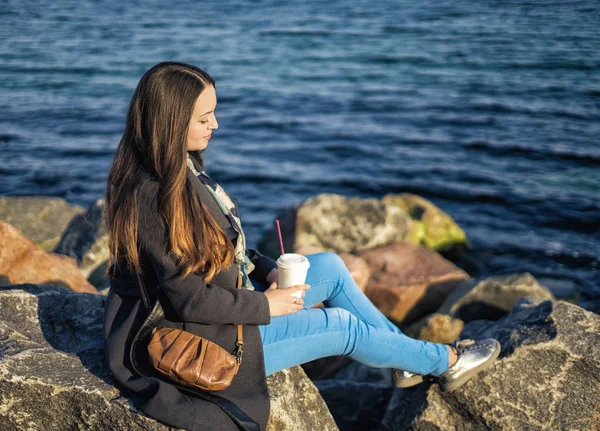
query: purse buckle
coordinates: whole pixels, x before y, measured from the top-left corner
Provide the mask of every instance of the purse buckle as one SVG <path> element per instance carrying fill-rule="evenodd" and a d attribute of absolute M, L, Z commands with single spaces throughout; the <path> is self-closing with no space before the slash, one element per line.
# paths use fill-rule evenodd
<path fill-rule="evenodd" d="M 240 343 L 236 342 L 237 347 L 237 351 L 235 355 L 236 359 L 238 363 L 241 363 L 243 350 L 243 343 Z"/>

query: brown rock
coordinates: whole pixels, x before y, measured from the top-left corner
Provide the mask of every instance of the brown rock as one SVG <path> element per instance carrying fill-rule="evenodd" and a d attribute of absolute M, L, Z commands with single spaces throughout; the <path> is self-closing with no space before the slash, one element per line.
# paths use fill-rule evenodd
<path fill-rule="evenodd" d="M 349 253 L 341 253 L 340 256 L 351 274 L 354 280 L 362 291 L 364 292 L 367 284 L 370 278 L 371 273 L 369 267 L 367 263 L 363 258 L 353 255 Z"/>
<path fill-rule="evenodd" d="M 22 235 L 19 230 L 7 223 L 0 222 L 0 262 L 0 284 L 17 284 L 24 283 L 47 284 L 70 289 L 77 292 L 98 293 L 95 287 L 84 278 L 74 260 L 68 257 L 47 252 L 39 248 L 29 239 Z"/>
<path fill-rule="evenodd" d="M 371 277 L 365 292 L 374 304 L 389 318 L 397 323 L 403 322 L 409 324 L 428 314 L 434 312 L 444 301 L 449 294 L 462 282 L 469 279 L 469 275 L 464 271 L 432 250 L 403 241 L 390 245 L 358 254 L 367 262 L 371 270 Z"/>
<path fill-rule="evenodd" d="M 449 343 L 453 341 L 457 338 L 464 327 L 464 322 L 447 315 L 434 313 L 421 319 L 404 330 L 405 334 L 413 338 L 417 338 L 421 340 L 439 343 Z"/>

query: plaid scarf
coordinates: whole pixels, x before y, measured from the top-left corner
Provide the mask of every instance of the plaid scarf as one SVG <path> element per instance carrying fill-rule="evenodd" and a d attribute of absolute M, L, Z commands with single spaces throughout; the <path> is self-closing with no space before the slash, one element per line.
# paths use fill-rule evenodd
<path fill-rule="evenodd" d="M 242 288 L 255 290 L 248 276 L 254 269 L 254 265 L 245 253 L 246 249 L 246 242 L 244 233 L 241 226 L 241 222 L 237 208 L 228 194 L 224 191 L 222 187 L 218 184 L 203 170 L 199 172 L 196 170 L 189 154 L 187 154 L 187 165 L 206 188 L 211 193 L 221 210 L 228 220 L 232 227 L 238 234 L 235 245 L 235 261 L 239 266 L 242 278 Z"/>

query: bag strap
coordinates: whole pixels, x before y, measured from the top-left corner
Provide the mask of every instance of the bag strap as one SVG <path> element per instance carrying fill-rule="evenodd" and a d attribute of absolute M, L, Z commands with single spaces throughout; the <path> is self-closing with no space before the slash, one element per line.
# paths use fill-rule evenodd
<path fill-rule="evenodd" d="M 144 306 L 148 313 L 150 313 L 152 306 L 144 284 L 142 279 L 137 271 L 135 271 L 140 292 L 141 299 Z M 243 351 L 243 335 L 242 324 L 237 325 L 237 339 L 236 343 L 237 349 L 235 355 L 237 362 L 241 364 Z M 237 288 L 241 290 L 241 273 L 238 267 Z M 158 296 L 157 299 L 158 302 Z"/>
<path fill-rule="evenodd" d="M 191 391 L 190 389 L 176 383 L 174 383 L 181 391 L 188 394 L 188 395 L 200 397 L 219 406 L 233 421 L 236 424 L 240 431 L 260 431 L 259 424 L 236 405 L 236 404 L 229 400 L 209 392 L 199 391 Z"/>

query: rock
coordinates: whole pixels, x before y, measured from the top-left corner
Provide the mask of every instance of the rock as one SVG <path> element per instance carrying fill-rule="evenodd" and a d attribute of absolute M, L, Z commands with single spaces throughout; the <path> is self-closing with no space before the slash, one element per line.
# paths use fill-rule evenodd
<path fill-rule="evenodd" d="M 480 319 L 496 320 L 509 313 L 515 303 L 520 299 L 526 296 L 541 299 L 555 299 L 551 292 L 544 286 L 538 283 L 536 279 L 528 273 L 490 277 L 478 282 L 473 281 L 464 284 L 454 291 L 438 309 L 438 313 L 451 315 L 467 322 Z"/>
<path fill-rule="evenodd" d="M 369 267 L 367 263 L 363 258 L 347 253 L 341 253 L 340 256 L 344 262 L 354 280 L 360 289 L 364 292 L 365 290 L 371 275 Z"/>
<path fill-rule="evenodd" d="M 0 197 L 0 220 L 15 227 L 34 242 L 36 246 L 46 251 L 51 251 L 58 242 L 63 231 L 73 216 L 83 213 L 85 209 L 78 205 L 69 203 L 62 198 L 33 196 L 20 196 L 18 197 Z"/>
<path fill-rule="evenodd" d="M 93 284 L 100 289 L 108 287 L 109 282 L 105 274 L 106 266 L 109 259 L 108 240 L 108 235 L 102 215 L 105 203 L 104 199 L 99 199 L 89 207 L 84 214 L 77 215 L 71 221 L 63 233 L 56 247 L 53 252 L 73 257 L 76 261 L 83 275 Z"/>
<path fill-rule="evenodd" d="M 82 292 L 97 293 L 96 289 L 81 274 L 74 260 L 68 257 L 47 252 L 39 248 L 29 239 L 22 235 L 19 230 L 7 223 L 0 222 L 0 264 L 0 284 L 33 283 L 42 283 L 70 289 L 74 291 Z"/>
<path fill-rule="evenodd" d="M 462 282 L 469 279 L 469 275 L 464 271 L 432 250 L 403 241 L 399 241 L 391 245 L 357 254 L 367 262 L 371 271 L 371 277 L 365 292 L 374 304 L 389 318 L 397 323 L 403 322 L 409 324 L 434 311 L 441 305 L 449 294 Z"/>
<path fill-rule="evenodd" d="M 324 400 L 316 387 L 306 375 L 301 366 L 295 366 L 275 373 L 267 377 L 271 401 L 271 414 L 266 431 L 293 430 L 303 431 L 324 430 L 339 430 Z"/>
<path fill-rule="evenodd" d="M 382 200 L 383 203 L 394 205 L 404 210 L 411 218 L 413 222 L 407 235 L 405 240 L 417 245 L 421 245 L 435 250 L 441 253 L 454 252 L 461 253 L 471 248 L 470 242 L 467 238 L 465 233 L 456 223 L 451 217 L 431 202 L 417 195 L 408 193 L 403 193 L 398 195 L 388 194 Z"/>
<path fill-rule="evenodd" d="M 0 422 L 8 429 L 64 430 L 73 429 L 101 430 L 120 429 L 143 430 L 166 430 L 170 429 L 143 415 L 112 386 L 110 373 L 103 354 L 103 336 L 102 321 L 104 298 L 97 295 L 77 293 L 44 285 L 21 284 L 0 287 Z"/>
<path fill-rule="evenodd" d="M 425 317 L 410 326 L 403 331 L 409 337 L 432 342 L 445 344 L 450 343 L 456 339 L 460 334 L 464 327 L 464 322 L 447 315 L 435 313 Z"/>
<path fill-rule="evenodd" d="M 285 250 L 295 250 L 305 247 L 326 251 L 353 253 L 391 243 L 404 238 L 409 228 L 410 220 L 406 213 L 397 206 L 385 204 L 376 199 L 364 199 L 333 194 L 320 194 L 310 198 L 300 205 L 284 212 L 280 219 Z M 273 228 L 265 236 L 260 245 L 260 250 L 274 258 L 280 254 L 277 235 Z"/>
<path fill-rule="evenodd" d="M 476 321 L 466 325 L 460 337 L 497 338 L 503 347 L 500 358 L 493 366 L 452 393 L 441 393 L 437 385 L 419 385 L 410 389 L 395 391 L 382 424 L 383 429 L 406 430 L 456 430 L 597 430 L 600 419 L 600 316 L 563 301 L 537 300 L 526 298 L 517 303 L 511 313 L 496 322 Z M 335 414 L 336 406 L 330 406 L 331 411 Z"/>
<path fill-rule="evenodd" d="M 68 430 L 73 429 L 98 430 L 173 430 L 136 409 L 133 404 L 116 389 L 103 353 L 103 317 L 105 300 L 104 296 L 73 292 L 46 285 L 21 284 L 0 287 L 0 423 L 4 429 Z M 318 391 L 298 365 L 276 373 L 267 379 L 271 396 L 272 409 L 267 431 L 306 430 L 337 430 L 335 423 Z"/>

